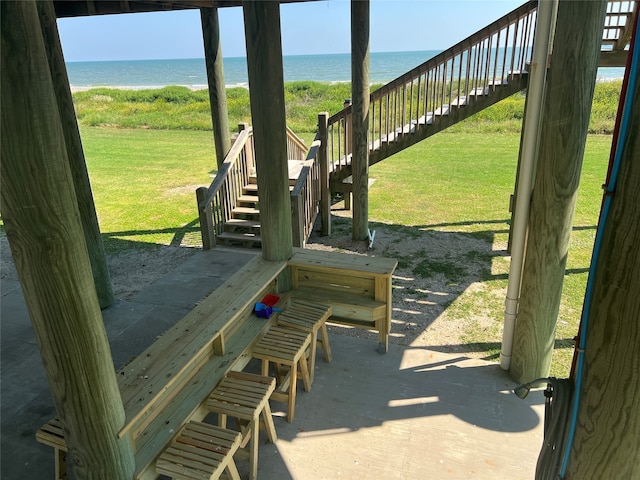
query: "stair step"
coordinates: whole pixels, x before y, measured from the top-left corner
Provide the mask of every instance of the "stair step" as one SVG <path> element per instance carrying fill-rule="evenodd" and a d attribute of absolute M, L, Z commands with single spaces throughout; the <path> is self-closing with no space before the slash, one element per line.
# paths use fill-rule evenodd
<path fill-rule="evenodd" d="M 238 202 L 245 204 L 249 204 L 256 205 L 259 201 L 259 197 L 256 195 L 242 195 L 238 198 Z"/>
<path fill-rule="evenodd" d="M 243 234 L 231 232 L 224 232 L 216 236 L 217 243 L 231 244 L 235 244 L 240 243 L 244 245 L 253 246 L 261 244 L 261 237 L 258 235 L 249 233 Z"/>
<path fill-rule="evenodd" d="M 236 206 L 232 211 L 233 214 L 250 215 L 259 215 L 259 210 L 255 208 L 249 207 Z"/>
<path fill-rule="evenodd" d="M 245 195 L 250 195 L 257 192 L 258 188 L 257 184 L 253 184 L 251 183 L 244 186 L 243 189 Z M 289 185 L 289 191 L 292 191 L 294 187 L 293 185 Z"/>
<path fill-rule="evenodd" d="M 290 187 L 295 185 L 305 162 L 304 160 L 288 160 L 289 183 Z M 249 176 L 249 184 L 253 185 L 257 185 L 257 175 L 254 173 Z"/>
<path fill-rule="evenodd" d="M 241 228 L 260 229 L 260 222 L 256 220 L 231 218 L 225 222 L 225 226 L 229 226 L 235 228 Z"/>

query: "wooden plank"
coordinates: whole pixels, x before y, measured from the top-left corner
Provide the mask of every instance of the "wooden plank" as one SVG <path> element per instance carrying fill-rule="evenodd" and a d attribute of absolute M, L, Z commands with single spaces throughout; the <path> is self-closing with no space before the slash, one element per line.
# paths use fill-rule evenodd
<path fill-rule="evenodd" d="M 289 265 L 298 267 L 311 266 L 320 271 L 330 271 L 335 269 L 348 272 L 350 270 L 358 274 L 385 275 L 391 276 L 397 265 L 397 260 L 384 257 L 374 257 L 361 255 L 322 251 L 306 249 L 294 249 L 294 253 L 288 262 Z"/>
<path fill-rule="evenodd" d="M 67 155 L 77 198 L 77 203 L 91 265 L 96 290 L 101 310 L 115 303 L 101 235 L 82 144 L 61 45 L 57 27 L 55 11 L 52 2 L 42 1 L 36 3 L 40 17 L 40 23 L 46 49 L 63 132 L 65 139 Z"/>
<path fill-rule="evenodd" d="M 347 291 L 352 294 L 374 298 L 375 294 L 375 282 L 376 277 L 370 278 L 364 278 L 357 276 L 357 272 L 349 271 L 336 271 L 335 273 L 330 271 L 320 271 L 302 268 L 297 268 L 298 284 L 299 287 L 311 288 L 316 287 L 329 290 Z"/>
<path fill-rule="evenodd" d="M 373 300 L 368 298 L 335 291 L 330 291 L 314 289 L 299 288 L 291 292 L 294 299 L 301 299 L 322 302 L 326 303 L 332 306 L 332 317 L 340 317 L 344 319 L 361 319 L 367 321 L 374 322 L 385 317 L 387 313 L 387 303 Z"/>

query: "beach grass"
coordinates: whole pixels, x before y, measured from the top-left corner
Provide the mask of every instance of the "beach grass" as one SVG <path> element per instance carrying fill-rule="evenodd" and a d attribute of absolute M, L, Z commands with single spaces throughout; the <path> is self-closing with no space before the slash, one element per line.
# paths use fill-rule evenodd
<path fill-rule="evenodd" d="M 208 96 L 206 90 L 190 90 L 186 87 L 170 86 L 159 89 L 143 90 L 127 90 L 99 88 L 73 93 L 79 124 L 86 126 L 105 126 L 125 128 L 173 129 L 186 130 L 211 130 L 212 126 Z M 317 128 L 317 113 L 327 111 L 331 115 L 342 109 L 345 100 L 351 96 L 350 83 L 330 84 L 310 81 L 285 83 L 285 102 L 288 125 L 297 133 L 315 132 Z M 516 133 L 520 131 L 524 107 L 524 94 L 518 93 L 447 129 L 452 133 L 472 133 L 476 132 Z M 589 133 L 600 134 L 612 133 L 621 81 L 597 83 L 590 122 Z M 230 126 L 233 131 L 239 122 L 251 122 L 249 91 L 243 87 L 227 88 L 227 100 Z M 381 86 L 373 84 L 372 91 Z"/>

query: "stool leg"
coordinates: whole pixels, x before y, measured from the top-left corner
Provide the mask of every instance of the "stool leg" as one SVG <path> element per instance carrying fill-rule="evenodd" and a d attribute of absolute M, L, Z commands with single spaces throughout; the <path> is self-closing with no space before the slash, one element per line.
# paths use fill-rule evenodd
<path fill-rule="evenodd" d="M 323 323 L 321 327 L 322 346 L 324 353 L 326 363 L 327 362 L 332 362 L 332 357 L 331 350 L 329 342 L 328 332 L 326 324 Z"/>
<path fill-rule="evenodd" d="M 259 414 L 256 414 L 252 420 L 251 420 L 249 428 L 250 428 L 249 453 L 249 480 L 257 480 L 257 474 L 259 435 Z"/>
<path fill-rule="evenodd" d="M 68 478 L 67 473 L 67 452 L 61 449 L 54 447 L 55 451 L 55 470 L 56 480 L 65 480 Z"/>
<path fill-rule="evenodd" d="M 297 366 L 295 363 L 290 370 L 290 382 L 288 394 L 288 412 L 287 419 L 290 424 L 292 422 L 295 414 L 295 407 L 297 384 Z M 304 355 L 299 358 L 304 359 L 307 363 Z"/>
<path fill-rule="evenodd" d="M 310 382 L 313 383 L 314 376 L 315 372 L 315 362 L 317 347 L 317 330 L 313 330 L 311 334 L 312 338 L 311 339 L 309 350 L 309 372 Z"/>
<path fill-rule="evenodd" d="M 272 414 L 269 403 L 267 401 L 262 412 L 262 414 L 264 425 L 271 443 L 275 443 L 277 440 L 277 436 L 274 423 L 273 421 Z"/>
<path fill-rule="evenodd" d="M 241 480 L 241 478 L 238 471 L 234 461 L 235 460 L 231 459 L 225 468 L 225 472 L 229 480 Z"/>
<path fill-rule="evenodd" d="M 218 418 L 218 426 L 222 428 L 226 428 L 227 422 L 227 415 L 225 414 L 219 413 L 217 414 Z"/>
<path fill-rule="evenodd" d="M 262 367 L 261 372 L 262 376 L 269 376 L 269 360 L 263 358 L 262 361 Z"/>
<path fill-rule="evenodd" d="M 301 375 L 303 380 L 305 391 L 308 392 L 311 390 L 311 385 L 310 374 L 307 361 L 305 355 L 300 356 L 300 367 Z"/>

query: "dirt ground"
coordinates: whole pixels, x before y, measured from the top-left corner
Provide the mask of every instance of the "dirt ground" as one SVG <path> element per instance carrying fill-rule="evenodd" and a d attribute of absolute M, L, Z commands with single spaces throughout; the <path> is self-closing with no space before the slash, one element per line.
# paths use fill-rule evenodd
<path fill-rule="evenodd" d="M 369 225 L 376 232 L 371 249 L 367 242 L 355 242 L 351 239 L 350 220 L 345 212 L 338 211 L 334 216 L 332 236 L 322 237 L 316 231 L 310 238 L 307 248 L 340 251 L 353 254 L 392 257 L 399 261 L 393 280 L 393 310 L 391 344 L 424 346 L 445 352 L 463 352 L 468 356 L 486 358 L 486 346 L 478 349 L 469 346 L 469 332 L 482 330 L 484 338 L 499 339 L 498 311 L 503 303 L 505 291 L 502 284 L 492 285 L 491 279 L 495 276 L 496 262 L 506 264 L 505 246 L 473 232 L 449 231 L 375 223 Z M 182 246 L 165 246 L 151 249 L 125 249 L 106 255 L 115 296 L 126 300 L 173 269 L 196 252 L 197 248 Z M 18 280 L 6 236 L 3 232 L 0 236 L 0 280 Z M 333 326 L 333 333 L 376 340 L 377 335 L 366 330 Z"/>

